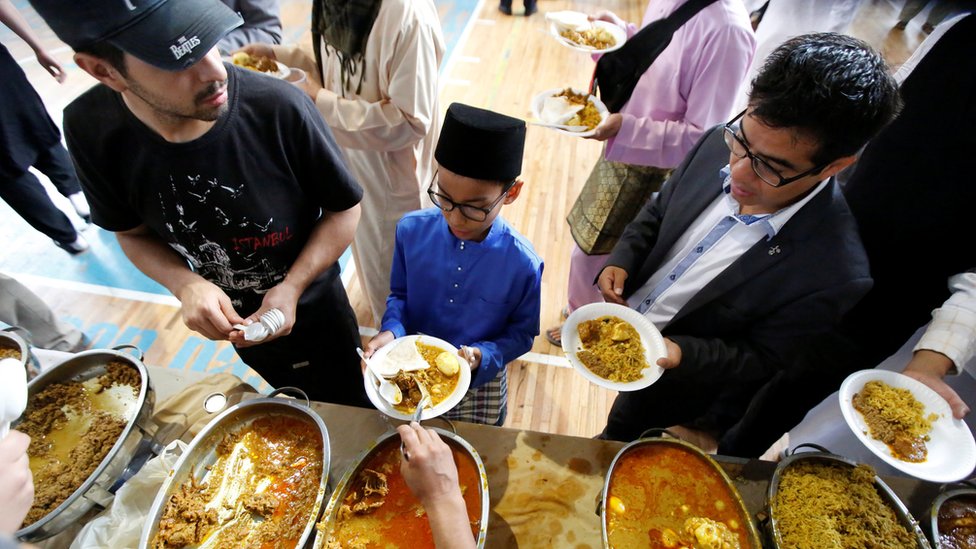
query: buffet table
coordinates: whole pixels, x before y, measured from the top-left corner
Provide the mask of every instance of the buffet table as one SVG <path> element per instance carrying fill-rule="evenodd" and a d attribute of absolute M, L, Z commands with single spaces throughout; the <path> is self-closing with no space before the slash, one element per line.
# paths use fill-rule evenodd
<path fill-rule="evenodd" d="M 489 548 L 536 547 L 598 548 L 602 546 L 600 516 L 596 513 L 604 482 L 604 475 L 623 443 L 462 423 L 456 423 L 457 433 L 475 447 L 484 462 L 488 476 L 490 504 L 487 544 Z M 331 454 L 330 488 L 334 487 L 342 475 L 377 438 L 401 423 L 373 410 L 316 402 L 311 406 L 323 419 L 329 431 Z M 768 483 L 776 463 L 718 456 L 718 461 L 735 483 L 752 515 L 762 516 Z M 930 505 L 940 490 L 939 485 L 909 478 L 885 477 L 886 481 L 925 529 Z M 207 374 L 150 367 L 149 371 L 159 403 L 185 388 L 198 385 Z M 67 547 L 73 535 L 56 537 L 39 544 L 43 547 Z M 451 430 L 449 423 L 435 418 L 424 425 Z M 206 394 L 200 393 L 200 407 Z M 243 398 L 261 396 L 254 393 Z"/>

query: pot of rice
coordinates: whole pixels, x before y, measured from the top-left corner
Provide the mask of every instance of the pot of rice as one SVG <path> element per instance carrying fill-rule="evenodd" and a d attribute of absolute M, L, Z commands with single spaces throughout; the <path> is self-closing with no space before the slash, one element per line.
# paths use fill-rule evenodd
<path fill-rule="evenodd" d="M 31 436 L 28 455 L 35 485 L 35 498 L 22 527 L 15 534 L 18 539 L 29 542 L 41 540 L 56 534 L 75 523 L 96 506 L 105 507 L 113 500 L 115 491 L 160 449 L 153 439 L 155 431 L 151 418 L 155 397 L 140 351 L 130 344 L 110 349 L 84 351 L 47 370 L 29 383 L 27 408 L 17 423 L 11 426 Z M 123 349 L 134 350 L 139 356 L 124 353 Z"/>
<path fill-rule="evenodd" d="M 976 547 L 976 484 L 970 481 L 959 483 L 955 486 L 942 492 L 933 502 L 930 513 L 930 530 L 935 549 L 968 549 Z"/>
<path fill-rule="evenodd" d="M 839 549 L 869 547 L 881 549 L 931 549 L 930 545 L 918 524 L 901 501 L 870 467 L 830 453 L 826 449 L 813 445 L 800 445 L 786 458 L 778 464 L 768 488 L 767 497 L 768 520 L 767 529 L 772 546 L 782 549 Z M 804 447 L 815 448 L 815 452 L 796 452 Z"/>

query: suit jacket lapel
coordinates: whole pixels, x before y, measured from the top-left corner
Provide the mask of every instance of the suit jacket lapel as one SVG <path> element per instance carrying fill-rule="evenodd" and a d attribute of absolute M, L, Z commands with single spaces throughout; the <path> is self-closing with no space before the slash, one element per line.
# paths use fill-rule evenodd
<path fill-rule="evenodd" d="M 835 188 L 835 184 L 832 180 L 823 190 L 794 215 L 778 234 L 769 240 L 762 239 L 748 250 L 701 290 L 674 316 L 669 324 L 673 324 L 700 307 L 716 299 L 739 285 L 752 280 L 761 273 L 779 262 L 787 259 L 795 250 L 797 237 L 801 240 L 809 235 L 810 231 L 814 231 L 825 210 L 836 207 L 834 192 L 840 193 Z"/>
<path fill-rule="evenodd" d="M 767 269 L 779 262 L 785 260 L 790 256 L 794 249 L 791 239 L 782 239 L 777 236 L 769 240 L 764 239 L 754 245 L 728 267 L 701 290 L 680 310 L 676 313 L 669 324 L 673 324 L 703 305 L 707 304 L 730 291 L 737 286 L 754 278 Z"/>

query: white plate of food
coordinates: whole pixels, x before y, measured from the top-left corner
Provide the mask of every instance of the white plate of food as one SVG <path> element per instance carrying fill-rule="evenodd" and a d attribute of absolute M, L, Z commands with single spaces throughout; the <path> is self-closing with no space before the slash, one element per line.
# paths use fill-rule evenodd
<path fill-rule="evenodd" d="M 546 13 L 550 34 L 562 45 L 579 52 L 588 53 L 607 53 L 621 48 L 627 40 L 627 34 L 626 30 L 612 23 L 604 21 L 590 21 L 585 13 L 570 11 L 559 11 Z"/>
<path fill-rule="evenodd" d="M 909 475 L 933 482 L 952 482 L 967 477 L 976 466 L 976 442 L 964 421 L 954 418 L 947 402 L 933 390 L 920 382 L 903 374 L 886 370 L 872 369 L 852 373 L 842 384 L 838 395 L 843 416 L 848 425 L 859 440 L 883 461 Z M 924 451 L 919 451 L 918 442 L 924 443 Z M 880 427 L 872 429 L 868 424 Z"/>
<path fill-rule="evenodd" d="M 595 303 L 583 306 L 573 312 L 564 323 L 561 334 L 562 348 L 573 367 L 585 378 L 594 384 L 617 391 L 635 391 L 649 386 L 658 380 L 665 370 L 657 365 L 657 359 L 666 356 L 666 347 L 660 331 L 643 315 L 625 306 L 611 303 Z M 635 335 L 639 339 L 640 349 L 633 345 Z"/>
<path fill-rule="evenodd" d="M 283 64 L 270 58 L 261 56 L 253 56 L 244 52 L 237 52 L 228 57 L 224 57 L 225 61 L 237 66 L 280 79 L 287 79 L 291 72 L 290 68 Z"/>
<path fill-rule="evenodd" d="M 421 420 L 426 420 L 439 416 L 456 406 L 466 394 L 471 380 L 471 371 L 466 362 L 461 359 L 456 348 L 448 342 L 428 335 L 409 335 L 397 339 L 376 351 L 368 360 L 368 367 L 378 374 L 389 379 L 401 387 L 403 401 L 398 405 L 394 405 L 381 397 L 378 391 L 379 382 L 370 374 L 364 375 L 364 384 L 368 398 L 378 410 L 391 417 L 407 421 L 411 420 L 420 397 L 419 390 L 405 390 L 412 382 L 396 377 L 397 372 L 416 381 L 423 381 L 434 402 L 422 412 Z M 456 359 L 457 373 L 453 376 L 445 375 L 436 362 L 437 354 L 448 353 Z"/>
<path fill-rule="evenodd" d="M 530 105 L 531 112 L 533 117 L 544 124 L 554 124 L 572 126 L 583 126 L 587 129 L 579 131 L 574 131 L 558 128 L 553 129 L 558 132 L 579 137 L 586 137 L 594 135 L 596 127 L 609 116 L 609 111 L 603 102 L 598 98 L 582 90 L 567 87 L 548 90 L 540 93 L 533 98 Z"/>

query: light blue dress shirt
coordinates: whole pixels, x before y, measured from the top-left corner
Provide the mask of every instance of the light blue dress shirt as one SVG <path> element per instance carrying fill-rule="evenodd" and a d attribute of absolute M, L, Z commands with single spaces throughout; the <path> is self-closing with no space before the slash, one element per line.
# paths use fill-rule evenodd
<path fill-rule="evenodd" d="M 380 330 L 390 330 L 397 337 L 419 332 L 446 340 L 458 347 L 465 345 L 479 348 L 483 356 L 471 384 L 472 389 L 494 379 L 505 365 L 531 349 L 534 338 L 539 332 L 543 262 L 526 239 L 518 233 L 500 216 L 495 219 L 486 238 L 480 242 L 460 240 L 452 234 L 440 210 L 431 208 L 408 213 L 398 222 L 391 278 L 391 291 Z"/>

